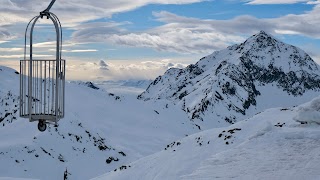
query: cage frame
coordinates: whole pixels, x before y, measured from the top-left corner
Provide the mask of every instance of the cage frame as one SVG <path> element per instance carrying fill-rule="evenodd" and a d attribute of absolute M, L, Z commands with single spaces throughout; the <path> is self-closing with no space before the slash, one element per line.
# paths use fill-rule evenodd
<path fill-rule="evenodd" d="M 54 123 L 56 126 L 60 119 L 64 118 L 65 112 L 65 79 L 66 65 L 65 60 L 61 59 L 62 53 L 62 28 L 61 23 L 58 17 L 53 13 L 49 11 L 53 4 L 54 4 L 55 0 L 52 0 L 50 4 L 46 10 L 42 11 L 39 15 L 32 18 L 29 22 L 25 30 L 24 60 L 20 60 L 20 117 L 24 118 L 28 118 L 30 122 L 39 121 L 38 127 L 40 131 L 45 131 L 47 123 Z M 33 35 L 35 26 L 39 19 L 43 19 L 43 16 L 51 20 L 55 28 L 56 38 L 56 58 L 52 60 L 37 60 L 33 58 Z M 49 62 L 49 68 L 48 66 L 49 74 L 49 86 L 50 84 L 50 70 L 52 67 L 52 102 L 50 103 L 54 104 L 54 109 L 52 104 L 51 108 L 54 110 L 49 110 L 49 105 L 47 106 L 46 101 L 46 95 L 47 87 L 46 89 L 47 79 L 46 73 L 47 67 L 46 62 Z M 41 92 L 41 100 L 36 99 L 39 96 L 33 96 L 35 91 L 34 89 L 36 86 L 33 84 L 39 82 L 39 74 L 38 76 L 39 66 L 41 73 L 41 77 L 40 81 L 41 87 L 39 92 Z M 29 59 L 27 59 L 27 39 L 28 31 L 31 24 L 30 32 Z M 37 102 L 39 106 L 43 106 L 43 111 L 40 107 L 37 115 L 35 108 L 37 104 Z M 45 66 L 44 80 L 42 77 L 43 62 Z M 38 82 L 33 82 L 36 76 Z M 44 89 L 42 89 L 42 84 L 44 81 Z M 48 109 L 48 113 L 46 113 L 46 106 Z M 33 68 L 37 68 L 35 73 Z M 42 99 L 44 97 L 44 105 Z M 55 68 L 50 65 L 55 65 Z M 42 91 L 45 95 L 43 96 Z M 37 88 L 39 88 L 38 83 Z M 54 68 L 55 74 L 53 71 Z M 55 80 L 54 77 L 54 73 L 55 75 Z"/>

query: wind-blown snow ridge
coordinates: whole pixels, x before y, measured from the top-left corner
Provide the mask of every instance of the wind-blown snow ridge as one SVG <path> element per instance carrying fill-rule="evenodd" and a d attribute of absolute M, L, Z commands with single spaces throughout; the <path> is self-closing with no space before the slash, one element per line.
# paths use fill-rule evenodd
<path fill-rule="evenodd" d="M 156 180 L 167 179 L 203 180 L 220 179 L 261 179 L 265 180 L 270 179 L 296 180 L 301 179 L 320 179 L 320 173 L 318 169 L 320 164 L 319 160 L 320 154 L 320 128 L 319 124 L 302 124 L 293 120 L 298 113 L 300 108 L 279 108 L 269 109 L 248 119 L 224 128 L 216 128 L 191 135 L 182 139 L 173 142 L 165 146 L 163 150 L 150 156 L 145 157 L 126 165 L 126 167 L 121 169 L 117 169 L 94 179 L 97 180 L 111 179 L 116 180 L 135 179 L 144 180 L 152 179 Z M 320 102 L 320 97 L 319 97 L 312 102 Z M 307 105 L 310 109 L 313 106 Z M 302 106 L 306 109 L 306 105 Z"/>
<path fill-rule="evenodd" d="M 212 124 L 208 127 L 226 126 L 229 123 L 233 123 L 272 107 L 276 104 L 283 107 L 297 105 L 312 99 L 316 96 L 320 89 L 320 67 L 312 60 L 310 56 L 300 49 L 291 45 L 286 44 L 261 31 L 240 44 L 231 46 L 226 49 L 214 52 L 214 53 L 201 59 L 196 64 L 192 64 L 184 69 L 171 68 L 164 75 L 157 78 L 151 83 L 145 92 L 138 96 L 137 98 L 145 101 L 163 99 L 168 100 L 180 105 L 183 110 L 188 114 L 189 118 L 193 120 L 197 119 L 204 120 L 204 124 Z"/>
<path fill-rule="evenodd" d="M 317 98 L 313 100 L 312 101 L 300 106 L 299 105 L 298 112 L 297 116 L 294 117 L 294 120 L 303 124 L 311 123 L 315 123 L 320 124 L 320 98 Z"/>

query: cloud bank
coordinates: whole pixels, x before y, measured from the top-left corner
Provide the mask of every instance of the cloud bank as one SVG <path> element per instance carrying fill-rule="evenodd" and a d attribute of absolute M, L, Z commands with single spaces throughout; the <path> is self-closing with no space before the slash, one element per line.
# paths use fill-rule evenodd
<path fill-rule="evenodd" d="M 103 60 L 91 62 L 73 61 L 69 61 L 66 67 L 68 77 L 66 79 L 73 80 L 120 80 L 135 79 L 139 80 L 144 79 L 153 79 L 162 74 L 169 68 L 183 68 L 187 66 L 187 64 L 176 63 L 169 59 L 163 59 L 165 60 L 153 61 L 149 61 L 133 62 L 135 63 L 129 62 L 115 62 L 115 61 L 108 63 Z"/>
<path fill-rule="evenodd" d="M 106 17 L 110 18 L 113 14 L 118 13 L 130 11 L 150 4 L 187 4 L 205 1 L 206 0 L 141 0 L 137 1 L 125 0 L 97 1 L 79 0 L 60 0 L 55 2 L 54 6 L 52 7 L 51 11 L 59 15 L 59 17 L 64 24 L 65 27 L 73 27 L 88 21 Z M 27 22 L 35 15 L 36 15 L 47 7 L 52 0 L 1 0 L 0 13 L 0 26 L 14 24 L 18 22 Z"/>
<path fill-rule="evenodd" d="M 246 15 L 236 17 L 232 19 L 225 20 L 203 19 L 192 18 L 178 15 L 165 11 L 153 12 L 154 20 L 164 23 L 163 25 L 139 32 L 131 32 L 122 27 L 123 23 L 116 23 L 106 24 L 102 27 L 93 23 L 91 27 L 87 23 L 86 28 L 75 31 L 72 35 L 72 40 L 76 42 L 103 42 L 117 45 L 133 47 L 146 47 L 165 52 L 172 52 L 186 54 L 206 54 L 243 41 L 247 37 L 262 30 L 272 34 L 295 34 L 318 39 L 320 38 L 320 12 L 320 5 L 316 5 L 312 10 L 299 15 L 291 14 L 276 18 L 269 18 L 259 19 L 255 17 Z M 283 3 L 293 3 L 296 1 L 280 1 Z M 272 3 L 273 1 L 260 1 L 265 3 Z M 249 3 L 258 3 L 259 1 L 252 1 Z"/>
<path fill-rule="evenodd" d="M 65 0 L 59 0 L 51 10 L 58 13 L 65 27 L 73 30 L 71 37 L 72 45 L 79 43 L 94 43 L 101 42 L 116 45 L 131 47 L 144 47 L 154 49 L 161 52 L 172 52 L 180 54 L 207 54 L 212 52 L 242 41 L 247 37 L 261 30 L 274 34 L 296 34 L 313 38 L 320 38 L 320 8 L 319 1 L 311 0 L 247 0 L 243 2 L 251 5 L 266 4 L 287 4 L 302 3 L 315 4 L 313 10 L 300 14 L 291 14 L 276 18 L 270 18 L 260 19 L 252 16 L 244 15 L 226 20 L 204 19 L 200 19 L 182 16 L 166 11 L 153 12 L 154 21 L 164 23 L 162 25 L 141 31 L 130 31 L 124 27 L 132 22 L 94 22 L 95 19 L 110 17 L 114 14 L 133 10 L 149 4 L 187 4 L 201 2 L 206 0 L 151 0 L 131 1 L 127 0 L 109 1 L 66 0 Z M 0 13 L 0 42 L 4 42 L 17 37 L 16 34 L 9 33 L 9 29 L 15 24 L 27 21 L 34 15 L 46 7 L 50 1 L 36 0 L 31 1 L 25 0 L 1 0 Z M 64 52 L 93 52 L 96 50 L 89 48 L 83 49 L 67 50 Z M 47 44 L 39 44 L 34 46 L 48 47 L 52 47 L 52 42 L 47 42 Z M 33 4 L 37 4 L 37 9 L 34 8 Z"/>
<path fill-rule="evenodd" d="M 303 2 L 311 4 L 316 3 L 319 1 L 317 0 L 249 0 L 248 4 L 256 5 L 263 4 L 290 4 L 301 3 L 305 3 Z"/>

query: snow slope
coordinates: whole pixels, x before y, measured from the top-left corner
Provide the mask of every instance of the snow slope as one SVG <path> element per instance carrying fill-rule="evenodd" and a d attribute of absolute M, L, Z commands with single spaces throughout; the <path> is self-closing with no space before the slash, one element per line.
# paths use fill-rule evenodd
<path fill-rule="evenodd" d="M 63 179 L 64 173 L 67 169 L 69 178 L 78 180 L 91 178 L 107 172 L 128 163 L 161 150 L 163 145 L 188 134 L 199 131 L 188 119 L 184 112 L 173 106 L 161 102 L 154 104 L 137 100 L 135 96 L 119 96 L 100 89 L 93 88 L 95 84 L 72 82 L 66 84 L 66 117 L 59 122 L 59 128 L 51 126 L 43 133 L 39 132 L 36 123 L 29 123 L 27 119 L 19 118 L 18 104 L 19 76 L 14 70 L 0 65 L 0 176 L 5 177 L 45 179 Z"/>
<path fill-rule="evenodd" d="M 159 152 L 129 164 L 121 170 L 112 171 L 102 176 L 95 178 L 95 180 L 110 179 L 117 180 L 124 179 L 160 179 L 248 179 L 320 179 L 320 173 L 319 169 L 320 163 L 320 126 L 317 124 L 304 124 L 294 121 L 294 117 L 300 112 L 300 107 L 291 109 L 283 108 L 279 108 L 269 109 L 250 118 L 227 127 L 223 128 L 217 128 L 197 133 L 179 140 L 177 140 L 165 146 L 163 150 Z M 315 100 L 319 102 L 320 97 Z"/>
<path fill-rule="evenodd" d="M 124 95 L 131 95 L 133 94 L 137 96 L 138 95 L 142 93 L 148 86 L 152 81 L 150 80 L 122 80 L 118 81 L 95 81 L 94 83 L 100 87 L 107 90 L 108 92 L 113 93 Z"/>
<path fill-rule="evenodd" d="M 254 35 L 241 44 L 231 46 L 221 51 L 217 51 L 210 55 L 200 59 L 196 64 L 192 64 L 184 69 L 171 68 L 164 75 L 157 78 L 152 82 L 145 92 L 139 95 L 139 99 L 146 101 L 168 100 L 178 105 L 187 113 L 189 118 L 194 121 L 203 129 L 226 126 L 252 116 L 257 113 L 269 108 L 277 106 L 288 107 L 300 104 L 309 101 L 319 94 L 320 86 L 320 66 L 314 62 L 308 54 L 298 48 L 284 43 L 262 31 Z"/>

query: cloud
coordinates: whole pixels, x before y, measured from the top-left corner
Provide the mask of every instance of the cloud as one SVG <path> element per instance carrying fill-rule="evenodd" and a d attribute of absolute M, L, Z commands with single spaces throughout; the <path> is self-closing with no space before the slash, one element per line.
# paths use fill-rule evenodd
<path fill-rule="evenodd" d="M 2 41 L 2 43 L 9 42 L 7 41 L 15 38 L 15 36 L 11 34 L 8 30 L 1 28 L 1 23 L 0 26 L 0 45 Z M 0 15 L 0 20 L 1 18 L 1 13 Z"/>
<path fill-rule="evenodd" d="M 143 32 L 132 33 L 120 28 L 121 24 L 106 27 L 113 29 L 111 30 L 97 27 L 93 25 L 89 29 L 76 31 L 72 36 L 74 41 L 84 42 L 86 41 L 91 42 L 95 41 L 102 42 L 106 42 L 124 46 L 139 47 L 147 47 L 166 52 L 174 52 L 186 54 L 199 54 L 210 53 L 215 50 L 217 50 L 235 43 L 239 43 L 245 39 L 243 37 L 235 34 L 234 28 L 239 29 L 241 34 L 241 29 L 255 26 L 256 25 L 260 25 L 263 27 L 251 28 L 250 33 L 258 31 L 262 28 L 266 30 L 268 27 L 269 23 L 263 22 L 259 22 L 259 20 L 253 17 L 246 16 L 242 16 L 230 21 L 204 20 L 179 16 L 169 12 L 163 11 L 159 12 L 154 12 L 153 14 L 157 21 L 165 22 L 165 25 L 150 29 Z"/>
<path fill-rule="evenodd" d="M 11 41 L 0 41 L 0 44 L 6 43 Z"/>
<path fill-rule="evenodd" d="M 162 74 L 168 69 L 173 67 L 178 68 L 184 68 L 189 64 L 184 64 L 168 59 L 162 59 L 164 60 L 152 61 L 146 61 L 128 62 L 120 61 L 122 62 L 117 61 L 107 62 L 103 60 L 92 62 L 72 61 L 68 61 L 66 68 L 67 70 L 67 75 L 69 80 L 115 80 L 138 79 L 153 79 Z"/>
<path fill-rule="evenodd" d="M 77 0 L 60 0 L 55 2 L 54 6 L 52 7 L 51 12 L 56 13 L 64 24 L 64 27 L 73 27 L 79 25 L 80 23 L 106 17 L 110 17 L 114 14 L 133 10 L 146 5 L 151 4 L 186 4 L 200 2 L 205 0 L 144 0 L 134 1 L 128 0 L 106 1 L 99 1 Z M 49 4 L 51 0 L 31 0 L 2 0 L 0 10 L 0 25 L 7 25 L 14 24 L 20 22 L 27 22 L 35 15 L 46 8 Z"/>
<path fill-rule="evenodd" d="M 56 47 L 56 41 L 46 41 L 48 42 L 43 42 L 35 43 L 34 42 L 33 47 L 40 48 L 49 48 Z M 77 43 L 67 42 L 63 42 L 63 47 L 69 47 L 84 44 L 82 43 Z M 27 47 L 30 47 L 28 44 Z"/>
<path fill-rule="evenodd" d="M 110 69 L 109 73 L 112 73 L 110 74 L 115 80 L 136 79 L 153 79 L 160 75 L 161 75 L 167 70 L 170 68 L 183 68 L 187 66 L 189 64 L 185 64 L 174 62 L 169 59 L 163 59 L 165 60 L 151 61 L 143 61 L 134 63 L 124 64 L 116 65 L 118 64 L 109 64 Z"/>
<path fill-rule="evenodd" d="M 220 47 L 224 47 L 228 46 L 230 42 L 235 42 L 238 40 L 243 39 L 236 36 L 230 36 L 221 34 L 214 32 L 197 32 L 190 29 L 180 28 L 169 28 L 168 31 L 163 32 L 154 34 L 142 33 L 138 34 L 132 33 L 123 35 L 119 35 L 115 34 L 107 38 L 109 42 L 120 45 L 124 45 L 134 47 L 147 47 L 155 49 L 159 51 L 170 52 L 185 53 L 189 54 L 196 53 L 198 54 L 203 53 L 208 53 L 215 49 L 219 49 Z M 232 41 L 223 41 L 226 39 L 232 39 Z"/>
<path fill-rule="evenodd" d="M 259 4 L 288 4 L 303 3 L 303 2 L 312 3 L 316 2 L 317 1 L 303 0 L 248 0 L 250 1 L 246 4 L 258 5 Z"/>
<path fill-rule="evenodd" d="M 320 38 L 320 8 L 319 1 L 305 0 L 246 0 L 242 1 L 251 4 L 294 3 L 303 3 L 314 4 L 314 8 L 310 11 L 305 12 L 301 14 L 291 14 L 275 18 L 258 18 L 246 15 L 239 16 L 232 19 L 222 20 L 190 18 L 165 11 L 155 12 L 153 14 L 155 21 L 161 22 L 162 25 L 141 31 L 130 31 L 124 27 L 131 22 L 92 22 L 92 20 L 104 17 L 111 17 L 113 14 L 132 10 L 148 4 L 182 4 L 200 2 L 204 0 L 146 0 L 136 1 L 122 0 L 109 2 L 103 1 L 71 0 L 58 0 L 52 9 L 52 11 L 57 13 L 63 22 L 64 26 L 75 31 L 71 34 L 71 41 L 64 43 L 64 52 L 94 52 L 97 50 L 86 47 L 85 48 L 65 49 L 65 47 L 88 43 L 97 43 L 101 42 L 116 45 L 132 47 L 144 47 L 153 49 L 163 52 L 172 52 L 182 54 L 208 54 L 226 47 L 233 44 L 242 42 L 247 37 L 262 30 L 274 34 L 294 34 L 306 36 L 313 38 Z M 32 18 L 31 14 L 36 15 L 40 9 L 46 8 L 48 1 L 36 0 L 31 1 L 23 0 L 9 0 L 0 5 L 0 24 L 6 24 L 6 28 L 15 23 L 25 22 L 25 18 Z M 0 31 L 0 42 L 7 41 L 14 36 L 11 32 L 3 28 Z M 55 42 L 36 43 L 33 47 L 48 48 L 55 48 Z M 10 14 L 15 14 L 14 18 L 9 17 Z M 32 5 L 37 3 L 37 9 Z"/>
<path fill-rule="evenodd" d="M 308 4 L 320 4 L 320 0 L 316 0 L 314 1 L 310 1 L 306 3 Z"/>
<path fill-rule="evenodd" d="M 99 50 L 93 49 L 82 49 L 76 50 L 78 49 L 74 50 L 62 50 L 62 52 L 70 52 L 75 53 L 90 52 L 96 52 Z"/>
<path fill-rule="evenodd" d="M 260 30 L 264 30 L 270 33 L 293 34 L 298 34 L 314 38 L 320 38 L 320 31 L 316 30 L 320 28 L 320 5 L 316 5 L 313 9 L 302 14 L 291 14 L 276 18 L 261 18 L 259 19 L 252 16 L 247 15 L 235 17 L 234 19 L 224 20 L 207 20 L 184 17 L 173 14 L 165 11 L 161 12 L 155 13 L 155 16 L 161 21 L 167 23 L 167 24 L 159 28 L 160 32 L 163 28 L 174 27 L 181 27 L 186 29 L 189 28 L 199 29 L 201 27 L 206 27 L 202 29 L 210 30 L 225 34 L 244 34 L 249 35 L 254 33 Z"/>
<path fill-rule="evenodd" d="M 22 48 L 0 48 L 0 52 L 20 52 L 25 50 Z"/>
<path fill-rule="evenodd" d="M 103 1 L 74 0 L 73 0 L 60 0 L 55 2 L 54 6 L 52 7 L 51 12 L 57 14 L 65 29 L 78 29 L 78 26 L 86 22 L 91 22 L 98 19 L 107 18 L 111 18 L 115 14 L 129 11 L 151 4 L 186 4 L 199 2 L 208 0 L 141 0 L 137 1 L 125 0 Z M 25 26 L 33 17 L 37 15 L 48 6 L 51 0 L 0 0 L 0 42 L 24 37 L 24 30 Z M 41 22 L 49 23 L 49 21 L 45 21 L 40 19 Z"/>
<path fill-rule="evenodd" d="M 56 47 L 56 41 L 50 41 L 48 42 L 44 42 L 36 43 L 31 46 L 35 47 L 45 48 L 52 47 Z M 28 46 L 29 48 L 29 45 Z"/>
<path fill-rule="evenodd" d="M 14 54 L 12 55 L 0 55 L 0 58 L 9 59 L 23 59 L 24 55 L 22 54 Z M 49 57 L 53 57 L 53 55 L 36 54 L 33 54 L 33 57 L 36 58 L 42 58 Z"/>
<path fill-rule="evenodd" d="M 105 23 L 97 22 L 93 22 L 91 23 L 87 23 L 79 25 L 75 27 L 76 31 L 72 33 L 71 37 L 75 43 L 76 42 L 88 43 L 97 42 L 102 42 L 106 41 L 106 36 L 108 35 L 125 33 L 128 31 L 120 26 L 124 25 L 129 24 L 129 22 L 122 22 L 118 23 L 114 22 L 103 22 Z"/>
<path fill-rule="evenodd" d="M 294 33 L 306 36 L 313 38 L 320 38 L 320 32 L 315 29 L 320 29 L 320 6 L 318 5 L 311 11 L 307 12 L 304 14 L 296 15 L 292 14 L 284 16 L 279 18 L 274 19 L 270 19 L 266 20 L 268 21 L 275 24 L 274 30 L 275 28 L 275 30 Z"/>
<path fill-rule="evenodd" d="M 239 16 L 232 19 L 225 20 L 201 19 L 180 16 L 166 11 L 154 12 L 153 15 L 156 21 L 161 21 L 164 25 L 138 32 L 130 32 L 123 28 L 121 23 L 109 25 L 102 28 L 92 26 L 86 30 L 82 29 L 73 33 L 72 37 L 75 42 L 95 41 L 109 43 L 116 45 L 135 47 L 145 47 L 154 49 L 159 51 L 170 52 L 174 52 L 184 54 L 204 54 L 213 52 L 213 51 L 222 49 L 232 44 L 241 42 L 249 36 L 262 30 L 272 34 L 296 34 L 314 38 L 320 38 L 320 13 L 320 5 L 315 5 L 312 10 L 299 14 L 291 14 L 276 18 L 257 18 L 252 16 L 246 15 Z M 273 1 L 262 1 L 270 3 Z M 289 1 L 278 1 L 284 3 Z M 253 3 L 259 1 L 249 1 Z M 290 1 L 292 3 L 296 1 Z"/>
<path fill-rule="evenodd" d="M 71 53 L 76 53 L 91 52 L 96 52 L 99 50 L 93 49 L 75 49 L 69 50 L 63 49 L 62 52 Z M 50 52 L 54 52 L 57 50 L 55 49 L 49 49 Z"/>
<path fill-rule="evenodd" d="M 186 54 L 197 54 L 210 53 L 213 51 L 232 44 L 241 42 L 245 39 L 240 36 L 216 31 L 212 25 L 205 20 L 203 21 L 199 19 L 189 18 L 180 16 L 167 12 L 159 12 L 154 14 L 158 21 L 161 21 L 167 24 L 141 32 L 132 33 L 121 27 L 124 23 L 117 23 L 119 24 L 112 23 L 110 26 L 107 22 L 102 28 L 99 24 L 94 23 L 90 26 L 86 25 L 88 29 L 80 29 L 72 34 L 72 41 L 77 42 L 104 42 L 118 45 L 136 47 L 146 47 L 155 49 L 159 51 L 170 52 L 174 52 Z"/>
<path fill-rule="evenodd" d="M 16 10 L 10 9 L 5 9 L 2 3 L 4 2 L 2 1 L 1 0 L 0 15 L 0 26 L 5 26 L 10 25 L 21 22 L 29 22 L 28 18 L 27 17 L 29 16 L 23 16 L 23 14 Z M 26 13 L 29 14 L 29 13 L 30 12 Z"/>

